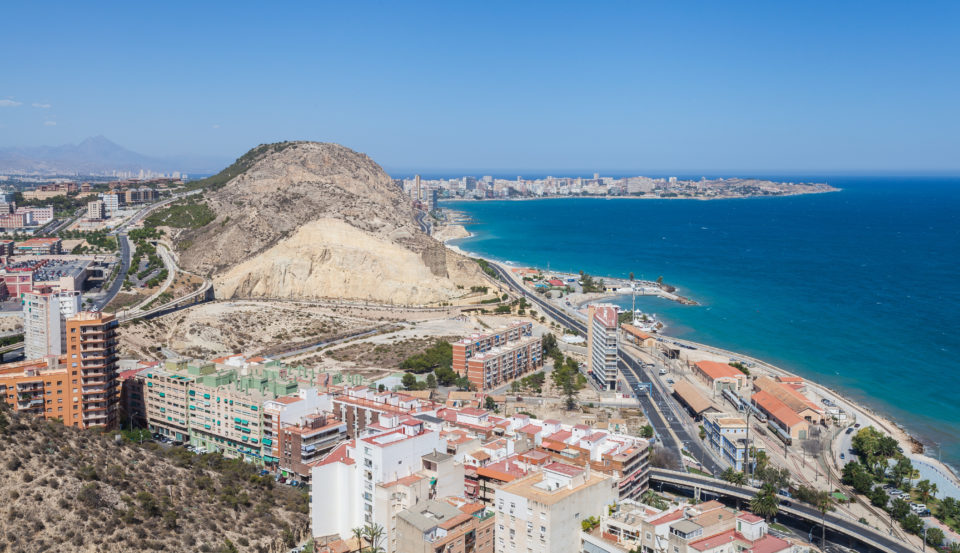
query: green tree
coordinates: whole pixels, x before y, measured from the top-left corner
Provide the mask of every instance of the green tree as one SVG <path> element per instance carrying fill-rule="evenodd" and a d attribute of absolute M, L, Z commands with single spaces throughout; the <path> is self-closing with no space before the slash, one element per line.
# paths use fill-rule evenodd
<path fill-rule="evenodd" d="M 918 482 L 916 486 L 919 495 L 921 500 L 925 503 L 929 500 L 931 496 L 932 484 L 927 478 Z"/>
<path fill-rule="evenodd" d="M 764 485 L 760 492 L 750 500 L 750 510 L 755 514 L 768 520 L 779 512 L 779 500 L 776 495 L 776 491 L 771 485 Z"/>
<path fill-rule="evenodd" d="M 413 374 L 409 373 L 405 373 L 402 378 L 402 384 L 406 390 L 411 390 L 416 386 L 417 382 L 416 378 Z"/>
<path fill-rule="evenodd" d="M 487 395 L 485 399 L 485 409 L 490 410 L 496 410 L 497 408 L 497 404 L 495 400 L 491 396 Z"/>
<path fill-rule="evenodd" d="M 649 439 L 649 438 L 653 438 L 654 434 L 654 429 L 649 423 L 640 428 L 640 433 L 641 437 Z"/>
<path fill-rule="evenodd" d="M 923 523 L 919 516 L 913 513 L 909 513 L 901 522 L 901 525 L 905 531 L 914 534 L 920 534 L 923 530 Z"/>
<path fill-rule="evenodd" d="M 940 528 L 934 527 L 929 527 L 926 532 L 926 544 L 932 547 L 939 547 L 942 543 L 945 537 L 943 532 Z"/>
<path fill-rule="evenodd" d="M 892 469 L 893 477 L 898 488 L 903 482 L 903 481 L 913 473 L 913 467 L 911 461 L 906 457 L 900 457 Z"/>
<path fill-rule="evenodd" d="M 940 502 L 937 513 L 937 517 L 941 520 L 953 519 L 957 516 L 960 506 L 955 498 L 947 496 L 943 498 Z"/>
<path fill-rule="evenodd" d="M 367 553 L 383 553 L 382 543 L 385 537 L 384 528 L 377 524 L 369 524 L 364 527 L 364 537 L 369 541 L 369 546 L 366 550 Z"/>
<path fill-rule="evenodd" d="M 893 518 L 899 521 L 903 520 L 910 512 L 910 508 L 909 503 L 902 498 L 898 497 L 891 502 L 889 510 L 890 513 Z"/>
<path fill-rule="evenodd" d="M 437 379 L 434 373 L 429 373 L 426 379 L 426 384 L 427 388 L 433 389 L 437 388 Z"/>
<path fill-rule="evenodd" d="M 356 551 L 361 551 L 363 546 L 363 541 L 365 528 L 361 527 L 355 527 L 351 529 L 351 532 L 356 541 L 357 545 Z"/>
<path fill-rule="evenodd" d="M 889 498 L 888 494 L 885 491 L 880 485 L 875 485 L 869 493 L 868 496 L 872 504 L 877 507 L 884 507 L 887 505 Z"/>

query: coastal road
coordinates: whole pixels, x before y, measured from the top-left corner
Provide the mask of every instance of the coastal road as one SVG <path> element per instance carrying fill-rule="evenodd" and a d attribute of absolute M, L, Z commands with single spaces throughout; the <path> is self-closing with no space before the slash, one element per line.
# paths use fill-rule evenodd
<path fill-rule="evenodd" d="M 662 407 L 664 412 L 673 413 L 666 404 L 667 400 L 655 386 L 649 395 L 639 393 L 638 402 L 654 429 L 658 438 L 668 450 L 676 452 L 678 463 L 682 463 L 681 449 L 687 449 L 698 461 L 702 460 L 703 468 L 706 472 L 717 474 L 723 470 L 703 448 L 698 436 L 691 435 L 685 425 L 676 417 L 664 415 L 658 407 Z M 538 305 L 542 310 L 564 326 L 585 335 L 587 331 L 585 322 L 579 320 L 557 308 L 535 294 L 527 294 L 524 288 L 507 270 L 497 263 L 490 263 L 502 280 L 512 289 Z M 641 362 L 628 353 L 621 351 L 619 368 L 632 386 L 638 382 L 652 382 L 651 378 L 646 373 Z"/>
<path fill-rule="evenodd" d="M 838 534 L 863 544 L 855 549 L 860 550 L 864 546 L 889 553 L 911 553 L 917 550 L 910 544 L 849 518 L 832 513 L 822 514 L 815 507 L 799 502 L 784 500 L 779 507 L 781 513 L 818 526 L 825 521 L 829 541 L 836 538 Z M 746 501 L 752 498 L 760 490 L 747 486 L 738 486 L 719 480 L 688 473 L 653 468 L 650 473 L 650 482 L 683 487 L 689 489 L 697 489 L 710 494 Z M 819 538 L 819 531 L 812 531 L 814 537 Z"/>
<path fill-rule="evenodd" d="M 415 217 L 416 221 L 419 226 L 421 231 L 428 235 L 431 234 L 431 227 L 430 223 L 426 219 L 426 212 L 420 210 Z"/>

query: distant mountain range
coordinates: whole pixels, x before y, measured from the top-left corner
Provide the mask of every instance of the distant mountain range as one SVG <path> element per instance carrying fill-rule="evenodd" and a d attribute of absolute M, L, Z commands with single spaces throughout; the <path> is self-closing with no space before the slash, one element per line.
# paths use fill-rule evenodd
<path fill-rule="evenodd" d="M 155 172 L 216 173 L 231 161 L 218 158 L 206 158 L 199 156 L 187 156 L 176 158 L 150 157 L 127 149 L 102 136 L 96 136 L 84 140 L 78 144 L 67 144 L 59 146 L 17 147 L 0 148 L 0 173 L 57 174 L 96 174 L 114 171 L 138 171 L 142 169 Z"/>

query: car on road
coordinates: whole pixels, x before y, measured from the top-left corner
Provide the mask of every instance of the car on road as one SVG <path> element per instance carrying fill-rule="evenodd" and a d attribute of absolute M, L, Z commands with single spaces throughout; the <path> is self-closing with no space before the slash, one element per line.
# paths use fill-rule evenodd
<path fill-rule="evenodd" d="M 675 380 L 667 378 L 669 379 L 666 379 L 666 383 L 672 385 L 674 384 L 674 381 Z"/>
<path fill-rule="evenodd" d="M 842 460 L 844 460 L 846 457 L 844 453 L 840 453 L 839 458 Z"/>
<path fill-rule="evenodd" d="M 861 426 L 861 425 L 858 421 L 856 424 L 855 422 L 854 428 L 860 428 Z"/>
<path fill-rule="evenodd" d="M 851 434 L 853 432 L 854 428 L 851 427 L 846 430 L 845 434 Z"/>

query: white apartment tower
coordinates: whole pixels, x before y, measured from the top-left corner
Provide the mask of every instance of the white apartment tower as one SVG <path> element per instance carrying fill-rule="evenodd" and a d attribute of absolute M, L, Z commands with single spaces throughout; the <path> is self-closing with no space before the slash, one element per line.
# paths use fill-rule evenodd
<path fill-rule="evenodd" d="M 27 292 L 22 295 L 25 349 L 24 354 L 26 359 L 36 359 L 51 355 L 60 355 L 64 353 L 66 344 L 66 320 L 80 312 L 81 304 L 81 295 L 79 291 L 70 291 L 54 292 L 46 289 Z"/>
<path fill-rule="evenodd" d="M 379 422 L 366 426 L 365 435 L 337 447 L 312 469 L 311 521 L 313 537 L 318 538 L 337 535 L 344 539 L 350 539 L 352 528 L 374 525 L 382 527 L 387 538 L 383 545 L 386 553 L 404 553 L 396 551 L 396 515 L 422 500 L 464 495 L 464 469 L 447 451 L 437 432 L 426 430 L 422 421 L 413 417 L 394 415 L 380 415 Z"/>
<path fill-rule="evenodd" d="M 588 306 L 588 371 L 600 389 L 611 391 L 616 390 L 618 375 L 618 315 L 616 306 L 609 304 L 597 304 Z"/>

